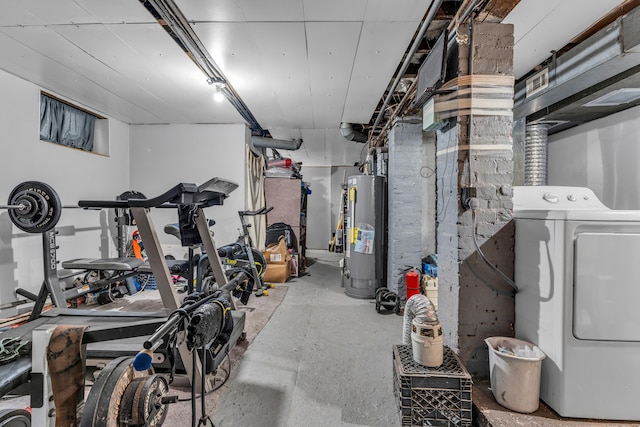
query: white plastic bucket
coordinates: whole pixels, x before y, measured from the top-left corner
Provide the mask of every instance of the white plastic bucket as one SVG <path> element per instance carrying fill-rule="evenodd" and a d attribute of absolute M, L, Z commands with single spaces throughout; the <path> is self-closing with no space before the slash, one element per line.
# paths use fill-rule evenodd
<path fill-rule="evenodd" d="M 509 409 L 523 413 L 535 412 L 539 406 L 540 379 L 542 361 L 546 356 L 538 347 L 526 341 L 507 337 L 492 337 L 484 339 L 489 349 L 489 358 L 490 378 L 492 393 L 499 404 Z M 510 354 L 499 349 L 515 350 L 515 354 Z M 523 351 L 528 346 L 531 351 Z M 526 353 L 526 357 L 520 356 Z"/>

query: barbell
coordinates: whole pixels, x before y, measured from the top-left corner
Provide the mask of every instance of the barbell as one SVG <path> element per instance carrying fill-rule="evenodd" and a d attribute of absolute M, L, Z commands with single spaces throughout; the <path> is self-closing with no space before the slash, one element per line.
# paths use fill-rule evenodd
<path fill-rule="evenodd" d="M 7 205 L 0 205 L 0 209 L 4 209 L 8 210 L 9 216 L 14 225 L 23 231 L 30 233 L 43 233 L 54 228 L 59 220 L 63 208 L 58 195 L 52 187 L 45 183 L 37 181 L 27 181 L 16 186 L 10 194 Z"/>

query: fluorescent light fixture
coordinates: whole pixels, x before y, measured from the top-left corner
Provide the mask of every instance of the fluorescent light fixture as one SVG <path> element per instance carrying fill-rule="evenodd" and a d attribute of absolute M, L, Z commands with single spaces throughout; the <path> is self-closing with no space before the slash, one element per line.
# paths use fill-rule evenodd
<path fill-rule="evenodd" d="M 624 104 L 629 103 L 640 98 L 640 88 L 623 88 L 608 93 L 583 105 L 586 107 L 596 107 L 615 106 Z"/>

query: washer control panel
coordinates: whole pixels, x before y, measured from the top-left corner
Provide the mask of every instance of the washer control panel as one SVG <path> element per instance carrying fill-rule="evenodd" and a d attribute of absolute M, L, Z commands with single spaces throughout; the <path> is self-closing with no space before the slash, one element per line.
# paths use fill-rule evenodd
<path fill-rule="evenodd" d="M 599 200 L 592 190 L 582 187 L 541 186 L 518 186 L 514 188 L 514 196 L 513 198 L 514 210 L 562 210 L 585 209 L 607 209 Z"/>

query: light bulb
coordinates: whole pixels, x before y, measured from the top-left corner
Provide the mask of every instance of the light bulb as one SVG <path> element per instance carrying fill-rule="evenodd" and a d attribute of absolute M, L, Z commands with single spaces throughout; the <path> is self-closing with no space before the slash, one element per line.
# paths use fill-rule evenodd
<path fill-rule="evenodd" d="M 224 94 L 223 93 L 220 89 L 216 89 L 215 93 L 214 93 L 213 97 L 216 102 L 222 102 L 225 98 Z"/>

